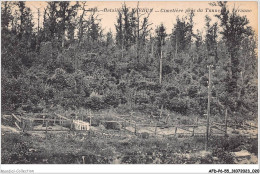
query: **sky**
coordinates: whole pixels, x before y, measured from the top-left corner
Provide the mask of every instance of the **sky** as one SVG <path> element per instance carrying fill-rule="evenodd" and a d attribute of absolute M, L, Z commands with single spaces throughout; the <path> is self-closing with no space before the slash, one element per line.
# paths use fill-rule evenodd
<path fill-rule="evenodd" d="M 207 15 L 212 18 L 212 23 L 218 21 L 216 17 L 214 16 L 220 8 L 217 6 L 212 6 L 208 4 L 211 2 L 203 1 L 149 1 L 139 1 L 139 8 L 142 10 L 152 10 L 149 19 L 151 26 L 154 32 L 156 27 L 162 23 L 166 28 L 167 34 L 170 34 L 176 21 L 177 16 L 182 17 L 187 15 L 189 10 L 194 10 L 195 14 L 194 19 L 194 34 L 198 29 L 204 33 L 205 27 L 205 16 Z M 103 28 L 105 33 L 111 30 L 115 34 L 115 26 L 117 15 L 116 9 L 120 8 L 125 1 L 87 1 L 88 8 L 93 8 L 97 7 L 98 11 L 99 18 L 102 19 L 101 22 L 102 30 Z M 239 10 L 239 14 L 242 16 L 246 15 L 249 20 L 249 25 L 256 31 L 258 31 L 258 10 L 257 1 L 240 1 L 232 2 L 228 2 L 228 6 L 231 10 L 234 7 Z M 27 1 L 25 5 L 32 9 L 36 26 L 37 26 L 37 8 L 40 8 L 40 12 L 41 16 L 40 21 L 40 25 L 42 25 L 43 19 L 43 9 L 47 7 L 47 2 L 41 1 Z M 134 1 L 127 1 L 126 4 L 127 7 L 136 8 L 138 2 Z"/>

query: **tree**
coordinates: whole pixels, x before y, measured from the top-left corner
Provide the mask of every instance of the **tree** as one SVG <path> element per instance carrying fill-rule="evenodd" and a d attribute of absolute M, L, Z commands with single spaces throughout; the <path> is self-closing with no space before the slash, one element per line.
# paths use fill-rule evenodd
<path fill-rule="evenodd" d="M 126 6 L 125 2 L 122 6 L 121 10 L 118 11 L 117 24 L 115 25 L 116 29 L 117 32 L 116 37 L 117 44 L 121 44 L 118 46 L 120 47 L 123 49 L 124 49 L 128 50 L 131 45 L 135 42 L 133 34 L 133 27 L 135 27 L 135 23 L 134 10 L 130 11 L 130 9 Z"/>
<path fill-rule="evenodd" d="M 161 25 L 157 27 L 155 31 L 156 33 L 156 40 L 159 54 L 161 51 L 161 49 L 164 44 L 165 46 L 165 39 L 167 35 L 166 33 L 166 29 L 164 25 L 162 23 Z"/>
<path fill-rule="evenodd" d="M 8 32 L 10 24 L 13 18 L 11 9 L 12 3 L 10 2 L 4 1 L 6 2 L 2 2 L 1 11 L 1 29 L 3 33 L 1 34 L 3 35 L 8 34 L 5 32 Z"/>
<path fill-rule="evenodd" d="M 19 7 L 20 17 L 20 23 L 18 35 L 21 40 L 24 36 L 26 40 L 29 39 L 30 39 L 30 35 L 32 34 L 33 30 L 33 25 L 34 25 L 32 21 L 32 14 L 30 8 L 29 8 L 25 6 L 25 2 L 21 1 L 17 3 L 18 9 Z"/>
<path fill-rule="evenodd" d="M 214 57 L 215 60 L 208 60 L 208 64 L 216 63 L 218 62 L 217 55 L 217 34 L 218 30 L 217 26 L 217 22 L 216 22 L 211 26 L 210 24 L 211 20 L 209 16 L 207 16 L 205 17 L 206 21 L 206 41 L 207 53 L 209 57 Z"/>
<path fill-rule="evenodd" d="M 197 49 L 199 49 L 202 44 L 203 44 L 202 37 L 202 32 L 198 30 L 197 29 L 197 34 L 194 35 L 195 39 L 195 44 Z"/>
<path fill-rule="evenodd" d="M 58 9 L 57 11 L 58 2 L 54 1 L 52 2 L 48 2 L 48 4 L 45 10 L 44 9 L 44 14 L 43 29 L 45 37 L 45 41 L 51 41 L 55 39 L 57 31 L 58 31 L 58 26 L 56 20 L 57 22 L 58 15 L 57 17 Z"/>
<path fill-rule="evenodd" d="M 106 46 L 108 47 L 111 46 L 109 47 L 113 46 L 114 42 L 113 37 L 113 35 L 111 31 L 109 31 L 108 33 L 107 31 L 106 38 Z"/>
<path fill-rule="evenodd" d="M 162 70 L 163 72 L 162 67 L 163 66 L 162 59 L 163 58 L 162 55 L 163 55 L 162 50 L 163 45 L 165 45 L 165 39 L 167 35 L 165 31 L 166 31 L 166 29 L 162 23 L 158 28 L 157 26 L 156 32 L 156 36 L 158 51 L 159 56 L 160 54 L 160 73 L 159 82 L 161 85 L 162 79 Z"/>
<path fill-rule="evenodd" d="M 70 34 L 70 36 L 74 35 L 74 28 L 71 19 L 77 15 L 77 9 L 79 5 L 78 2 L 74 5 L 70 5 L 70 2 L 66 1 L 63 1 L 58 3 L 59 9 L 57 12 L 57 16 L 59 21 L 58 24 L 58 29 L 59 27 L 58 34 L 59 40 L 61 40 L 61 46 L 64 47 L 65 45 L 65 38 L 66 34 L 65 32 L 69 30 Z"/>
<path fill-rule="evenodd" d="M 65 41 L 67 35 L 72 41 L 74 39 L 74 35 L 75 25 L 76 24 L 72 22 L 77 22 L 72 20 L 77 16 L 77 9 L 79 6 L 78 2 L 73 5 L 66 1 L 60 2 L 52 1 L 54 2 L 48 2 L 48 5 L 44 13 L 44 26 L 45 40 L 48 41 L 56 40 L 56 38 L 59 42 L 61 47 L 65 47 Z"/>
<path fill-rule="evenodd" d="M 87 11 L 85 7 L 86 7 L 86 2 L 82 2 L 82 3 L 79 8 L 83 11 L 82 12 L 79 17 L 78 24 L 78 46 L 79 46 L 83 38 L 84 31 L 85 27 L 85 23 L 86 21 L 84 20 L 85 14 L 86 16 Z"/>
<path fill-rule="evenodd" d="M 190 15 L 189 21 L 186 21 L 187 18 L 182 18 L 181 20 L 178 16 L 177 18 L 176 21 L 177 22 L 174 26 L 174 28 L 171 35 L 171 41 L 173 49 L 175 52 L 175 56 L 176 58 L 177 54 L 189 49 L 191 45 L 192 41 L 193 31 L 192 33 L 193 25 L 193 20 L 194 14 L 192 11 Z"/>
<path fill-rule="evenodd" d="M 89 10 L 86 9 L 87 4 L 86 3 L 86 2 L 82 2 L 79 6 L 81 11 L 82 11 L 78 18 L 77 19 L 78 23 L 77 27 L 78 31 L 77 37 L 78 35 L 78 46 L 82 44 L 85 46 L 89 47 L 90 50 L 92 50 L 92 48 L 96 48 L 102 36 L 102 29 L 100 23 L 101 19 L 99 19 L 99 16 L 100 15 L 96 14 L 96 8 L 93 8 L 93 9 L 88 16 L 87 13 Z"/>
<path fill-rule="evenodd" d="M 238 85 L 237 85 L 240 73 L 239 63 L 239 50 L 241 46 L 243 39 L 252 35 L 252 28 L 247 26 L 249 22 L 247 18 L 243 15 L 242 17 L 238 15 L 235 8 L 234 7 L 231 13 L 227 8 L 227 6 L 226 2 L 218 2 L 218 4 L 221 8 L 221 11 L 219 15 L 215 16 L 220 20 L 223 30 L 221 33 L 223 37 L 223 39 L 228 50 L 229 56 L 227 62 L 230 62 L 228 69 L 229 69 L 229 77 L 227 77 L 229 80 L 228 86 L 229 88 L 229 93 L 230 97 L 234 98 L 233 104 L 234 106 L 234 110 L 237 110 L 238 105 L 236 100 L 238 96 Z"/>
<path fill-rule="evenodd" d="M 115 26 L 117 31 L 116 36 L 116 42 L 123 52 L 124 49 L 129 50 L 130 46 L 135 46 L 136 54 L 136 58 L 137 62 L 139 62 L 140 50 L 145 45 L 146 37 L 149 36 L 149 33 L 151 29 L 149 28 L 151 24 L 148 20 L 151 12 L 147 12 L 143 13 L 140 12 L 139 3 L 137 3 L 137 8 L 135 9 L 131 9 L 126 6 L 126 4 L 123 4 L 121 11 L 118 12 L 117 23 Z M 122 57 L 123 57 L 123 53 L 122 53 Z"/>
<path fill-rule="evenodd" d="M 98 16 L 95 16 L 95 12 L 94 12 L 90 15 L 89 20 L 89 24 L 88 33 L 87 31 L 88 39 L 89 37 L 92 41 L 93 42 L 98 40 L 102 34 L 102 31 L 99 23 L 100 19 L 99 21 Z"/>
<path fill-rule="evenodd" d="M 115 24 L 116 32 L 116 43 L 119 47 L 122 46 L 123 48 L 123 27 L 122 14 L 119 10 L 118 13 L 117 24 Z"/>
<path fill-rule="evenodd" d="M 145 44 L 146 38 L 148 36 L 151 29 L 149 29 L 149 26 L 153 24 L 151 22 L 150 24 L 148 20 L 151 13 L 152 12 L 140 13 L 139 3 L 138 1 L 136 10 L 133 10 L 132 14 L 131 15 L 131 22 L 132 26 L 134 29 L 134 38 L 136 45 L 136 58 L 139 63 L 139 52 L 140 48 L 142 49 Z M 143 16 L 145 17 L 142 17 Z"/>

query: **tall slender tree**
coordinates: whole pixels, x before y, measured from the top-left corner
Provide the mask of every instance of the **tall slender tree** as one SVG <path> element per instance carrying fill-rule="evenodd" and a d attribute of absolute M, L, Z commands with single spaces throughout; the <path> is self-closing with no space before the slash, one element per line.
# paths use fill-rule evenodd
<path fill-rule="evenodd" d="M 6 2 L 2 2 L 1 11 L 1 29 L 3 33 L 1 34 L 7 34 L 5 33 L 9 30 L 10 24 L 13 18 L 11 8 L 12 3 L 10 2 L 4 1 Z"/>
<path fill-rule="evenodd" d="M 208 60 L 208 64 L 216 63 L 218 62 L 217 53 L 217 34 L 218 30 L 217 23 L 216 21 L 212 26 L 210 24 L 211 20 L 212 19 L 208 16 L 205 17 L 206 21 L 206 41 L 205 39 L 207 50 L 208 58 L 214 57 L 214 60 Z"/>
<path fill-rule="evenodd" d="M 221 13 L 215 16 L 220 20 L 220 24 L 223 30 L 221 33 L 223 37 L 223 39 L 228 50 L 229 56 L 226 58 L 231 60 L 227 60 L 227 62 L 230 62 L 228 69 L 230 69 L 229 72 L 229 77 L 228 89 L 230 96 L 230 97 L 234 98 L 233 101 L 233 110 L 237 110 L 238 109 L 238 105 L 236 100 L 238 97 L 238 91 L 239 89 L 237 84 L 240 76 L 240 72 L 239 63 L 240 65 L 239 56 L 239 50 L 240 50 L 243 39 L 252 35 L 252 32 L 251 27 L 248 26 L 249 22 L 247 18 L 244 16 L 239 16 L 237 13 L 235 8 L 233 8 L 232 12 L 229 11 L 227 7 L 227 2 L 218 2 L 218 4 L 221 8 Z"/>
<path fill-rule="evenodd" d="M 174 26 L 174 28 L 171 35 L 171 41 L 175 56 L 176 57 L 178 53 L 182 52 L 189 49 L 191 45 L 192 41 L 193 31 L 192 33 L 193 23 L 193 19 L 194 15 L 195 14 L 191 13 L 189 21 L 186 21 L 185 18 L 179 19 L 181 18 L 177 17 L 176 22 L 177 22 Z"/>

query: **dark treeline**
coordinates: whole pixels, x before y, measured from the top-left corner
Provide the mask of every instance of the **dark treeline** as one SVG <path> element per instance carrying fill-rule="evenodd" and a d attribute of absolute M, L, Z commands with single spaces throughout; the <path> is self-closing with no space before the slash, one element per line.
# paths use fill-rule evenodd
<path fill-rule="evenodd" d="M 205 16 L 206 25 L 205 30 L 206 35 L 202 36 L 202 31 L 194 32 L 193 12 L 184 17 L 178 17 L 172 29 L 172 33 L 167 34 L 165 26 L 161 24 L 155 30 L 151 29 L 152 22 L 149 18 L 150 14 L 141 12 L 122 5 L 122 10 L 118 12 L 115 25 L 116 31 L 115 36 L 112 32 L 104 33 L 101 26 L 102 22 L 95 12 L 86 11 L 87 2 L 74 3 L 64 2 L 49 2 L 43 13 L 43 25 L 39 27 L 37 20 L 33 19 L 32 12 L 23 2 L 2 2 L 1 10 L 2 32 L 1 42 L 2 72 L 2 111 L 13 111 L 21 109 L 28 112 L 49 111 L 59 108 L 76 110 L 82 108 L 95 110 L 115 108 L 119 111 L 128 112 L 132 110 L 148 114 L 158 114 L 160 109 L 184 115 L 202 115 L 206 113 L 208 94 L 208 65 L 212 65 L 212 90 L 211 113 L 222 117 L 227 107 L 230 117 L 257 118 L 257 66 L 256 37 L 252 29 L 248 26 L 249 22 L 246 17 L 238 15 L 235 10 L 229 11 L 225 2 L 218 2 L 222 12 L 215 16 L 219 21 L 220 25 L 212 22 L 210 17 Z M 162 65 L 162 79 L 160 82 L 160 61 Z"/>

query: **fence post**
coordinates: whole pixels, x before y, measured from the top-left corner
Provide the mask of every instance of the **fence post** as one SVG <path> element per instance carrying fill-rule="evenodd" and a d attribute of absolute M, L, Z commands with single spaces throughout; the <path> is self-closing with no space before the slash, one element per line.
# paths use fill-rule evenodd
<path fill-rule="evenodd" d="M 152 110 L 151 112 L 150 120 L 150 124 L 151 126 L 153 115 Z"/>
<path fill-rule="evenodd" d="M 163 110 L 163 104 L 161 107 L 159 118 L 159 121 L 161 119 Z"/>
<path fill-rule="evenodd" d="M 209 128 L 209 136 L 212 136 L 213 132 L 212 128 L 211 127 L 210 125 Z"/>
<path fill-rule="evenodd" d="M 46 134 L 48 130 L 48 122 L 47 120 L 45 125 L 46 127 Z"/>
<path fill-rule="evenodd" d="M 137 129 L 136 124 L 135 122 L 135 135 L 137 133 Z"/>
<path fill-rule="evenodd" d="M 155 125 L 155 136 L 157 133 L 157 122 Z"/>
<path fill-rule="evenodd" d="M 175 128 L 175 136 L 177 136 L 177 125 Z"/>
<path fill-rule="evenodd" d="M 34 120 L 31 120 L 31 129 L 33 132 L 34 128 Z"/>
<path fill-rule="evenodd" d="M 168 114 L 166 118 L 165 123 L 168 124 L 168 122 L 170 115 Z"/>
<path fill-rule="evenodd" d="M 61 130 L 63 130 L 63 122 L 61 120 L 61 116 L 60 118 L 60 122 Z"/>
<path fill-rule="evenodd" d="M 194 133 L 195 126 L 193 126 L 192 136 L 194 136 L 194 135 L 195 131 Z"/>
<path fill-rule="evenodd" d="M 22 132 L 24 132 L 25 126 L 24 120 L 25 119 L 21 118 L 22 128 Z"/>
<path fill-rule="evenodd" d="M 71 117 L 70 124 L 70 130 L 73 131 L 73 119 Z"/>
<path fill-rule="evenodd" d="M 82 163 L 85 164 L 85 156 L 82 156 Z"/>
<path fill-rule="evenodd" d="M 131 110 L 130 115 L 131 115 L 130 118 L 131 116 L 130 123 L 132 122 L 133 112 Z"/>
<path fill-rule="evenodd" d="M 91 129 L 92 120 L 92 116 L 91 112 L 89 112 L 90 116 L 90 122 L 89 125 Z"/>
<path fill-rule="evenodd" d="M 42 122 L 43 126 L 45 124 L 46 127 L 45 118 L 45 116 L 43 116 L 43 124 Z"/>
<path fill-rule="evenodd" d="M 225 136 L 227 136 L 227 113 L 228 115 L 227 111 L 227 107 L 225 110 Z"/>

